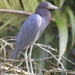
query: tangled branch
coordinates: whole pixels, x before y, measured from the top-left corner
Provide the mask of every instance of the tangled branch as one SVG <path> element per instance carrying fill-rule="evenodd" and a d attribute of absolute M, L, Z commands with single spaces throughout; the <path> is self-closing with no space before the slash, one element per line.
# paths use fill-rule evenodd
<path fill-rule="evenodd" d="M 50 49 L 54 51 L 58 51 L 57 50 L 49 46 L 44 45 L 40 44 L 33 44 L 39 47 L 43 50 L 46 51 L 46 52 L 51 54 L 53 56 L 49 57 L 41 58 L 37 59 L 29 58 L 30 57 L 26 54 L 26 55 L 24 54 L 27 53 L 28 52 L 23 53 L 24 52 L 19 53 L 22 54 L 24 56 L 28 56 L 27 57 L 27 59 L 23 58 L 22 57 L 19 61 L 18 59 L 16 60 L 17 59 L 10 60 L 12 59 L 7 59 L 6 55 L 7 57 L 6 52 L 6 46 L 10 46 L 10 47 L 13 51 L 14 47 L 13 48 L 14 44 L 13 46 L 14 42 L 10 42 L 12 43 L 8 42 L 11 40 L 15 40 L 15 39 L 11 37 L 12 38 L 6 39 L 7 38 L 1 39 L 0 40 L 0 51 L 4 51 L 4 57 L 1 57 L 0 55 L 0 59 L 2 62 L 0 64 L 0 70 L 2 74 L 3 72 L 6 73 L 8 73 L 20 74 L 24 75 L 22 74 L 27 75 L 36 75 L 37 74 L 38 75 L 38 72 L 36 71 L 41 71 L 41 75 L 46 75 L 56 72 L 63 72 L 69 74 L 75 74 L 75 72 L 70 70 L 65 69 L 64 65 L 57 59 L 57 56 L 52 53 L 50 53 L 52 52 L 46 49 Z M 49 70 L 46 70 L 45 67 L 44 67 L 40 64 L 35 61 L 45 61 L 46 60 L 47 61 L 56 67 L 57 67 L 57 68 L 53 68 Z M 57 65 L 50 61 L 51 57 L 52 58 L 53 58 L 57 60 L 57 62 L 59 62 L 62 68 L 59 67 L 59 69 L 58 66 L 55 66 Z M 74 65 L 74 63 L 73 63 L 69 60 L 67 58 L 63 57 L 65 59 L 69 62 Z M 22 67 L 23 62 L 26 66 L 24 66 Z M 43 70 L 44 73 L 42 73 Z"/>

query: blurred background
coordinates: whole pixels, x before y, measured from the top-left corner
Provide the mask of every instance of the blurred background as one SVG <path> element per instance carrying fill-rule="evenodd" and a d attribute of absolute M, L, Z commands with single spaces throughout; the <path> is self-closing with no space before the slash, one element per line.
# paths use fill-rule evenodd
<path fill-rule="evenodd" d="M 34 13 L 36 8 L 39 3 L 43 1 L 48 1 L 55 5 L 63 9 L 64 11 L 62 12 L 62 11 L 58 11 L 58 10 L 50 10 L 51 14 L 53 15 L 51 16 L 51 21 L 50 23 L 40 38 L 37 42 L 37 43 L 40 43 L 45 45 L 50 45 L 52 47 L 58 50 L 57 51 L 53 51 L 51 50 L 51 52 L 61 61 L 65 68 L 69 70 L 72 70 L 73 72 L 75 72 L 75 0 L 0 0 L 0 66 L 2 63 L 6 63 L 7 61 L 5 59 L 8 59 L 10 56 L 13 50 L 14 50 L 14 43 L 15 43 L 15 40 L 13 40 L 17 34 L 20 29 L 24 21 L 25 21 L 25 20 L 31 13 Z M 39 64 L 41 64 L 46 70 L 49 70 L 54 68 L 57 68 L 60 67 L 60 65 L 59 66 L 57 65 L 57 61 L 53 57 L 51 57 L 51 55 L 46 52 L 40 49 L 39 47 L 36 46 L 34 46 L 34 48 L 33 48 L 33 52 L 32 52 L 32 59 L 42 59 L 46 57 L 51 57 L 50 59 L 40 60 L 39 61 L 34 60 Z M 51 73 L 51 75 L 65 75 L 65 74 L 63 74 L 61 71 L 59 74 L 58 72 L 53 72 L 53 73 Z M 18 59 L 23 59 L 23 56 L 22 53 L 20 55 Z M 24 65 L 24 62 L 20 65 L 20 68 L 26 65 Z M 14 63 L 12 62 L 12 64 L 14 64 L 15 66 L 17 66 L 17 62 Z M 74 75 L 74 74 L 68 74 L 68 75 Z M 21 12 L 19 13 L 19 11 L 23 11 L 22 13 Z M 39 74 L 39 75 L 42 75 L 42 74 Z M 24 11 L 26 11 L 26 13 Z M 22 52 L 24 52 L 24 50 Z M 2 70 L 1 68 L 0 70 Z M 16 10 L 19 10 L 19 11 Z M 24 69 L 24 68 L 21 68 Z M 11 11 L 10 10 L 11 10 Z M 18 62 L 19 63 L 19 62 Z M 1 71 L 0 71 L 1 72 Z M 50 74 L 49 74 L 50 75 Z"/>

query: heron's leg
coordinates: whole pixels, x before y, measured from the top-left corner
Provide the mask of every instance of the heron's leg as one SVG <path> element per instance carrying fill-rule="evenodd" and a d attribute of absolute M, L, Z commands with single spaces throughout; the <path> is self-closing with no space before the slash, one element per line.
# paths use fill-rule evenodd
<path fill-rule="evenodd" d="M 34 74 L 32 63 L 31 55 L 32 55 L 33 44 L 30 48 L 29 56 L 29 60 L 30 64 L 31 73 Z"/>
<path fill-rule="evenodd" d="M 29 48 L 29 46 L 27 46 L 24 56 L 26 64 L 28 74 L 29 72 L 30 74 L 30 71 L 28 63 L 28 57 L 27 53 Z"/>

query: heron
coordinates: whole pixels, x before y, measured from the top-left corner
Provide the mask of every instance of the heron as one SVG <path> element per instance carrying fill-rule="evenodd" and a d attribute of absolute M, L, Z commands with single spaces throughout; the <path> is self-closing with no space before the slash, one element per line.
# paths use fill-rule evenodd
<path fill-rule="evenodd" d="M 16 35 L 16 40 L 15 47 L 11 56 L 10 59 L 14 59 L 19 53 L 22 49 L 23 51 L 23 48 L 26 48 L 25 54 L 24 58 L 25 56 L 26 67 L 27 65 L 27 70 L 28 72 L 32 72 L 33 75 L 34 72 L 32 64 L 31 57 L 32 48 L 36 41 L 37 41 L 44 31 L 49 24 L 51 19 L 51 14 L 49 10 L 52 9 L 60 10 L 64 11 L 62 9 L 58 7 L 53 5 L 49 2 L 45 1 L 47 2 L 41 2 L 37 7 L 34 13 L 29 16 L 24 22 L 19 32 L 18 33 L 17 37 Z M 29 56 L 30 60 L 28 61 L 27 57 L 27 53 L 29 46 L 30 48 L 30 53 L 29 51 L 30 58 Z M 30 62 L 30 66 L 29 68 L 29 64 Z M 60 64 L 62 65 L 61 62 Z M 31 66 L 31 70 L 30 68 Z"/>
<path fill-rule="evenodd" d="M 51 18 L 51 14 L 49 10 L 52 9 L 60 10 L 62 9 L 58 7 L 53 5 L 49 2 L 41 2 L 37 7 L 34 13 L 29 16 L 24 22 L 19 32 L 18 33 L 17 38 L 16 36 L 16 41 L 14 50 L 10 58 L 13 59 L 15 58 L 22 49 L 27 47 L 28 45 L 30 47 L 31 46 L 37 41 L 42 34 L 43 32 L 46 28 L 50 22 Z"/>

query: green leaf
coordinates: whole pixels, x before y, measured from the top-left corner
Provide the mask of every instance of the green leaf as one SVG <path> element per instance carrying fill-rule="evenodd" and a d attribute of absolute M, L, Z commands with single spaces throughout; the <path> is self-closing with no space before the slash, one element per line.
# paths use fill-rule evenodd
<path fill-rule="evenodd" d="M 5 8 L 9 8 L 8 9 L 12 7 L 10 5 L 8 1 L 9 0 L 2 0 L 2 2 Z"/>
<path fill-rule="evenodd" d="M 10 25 L 10 22 L 16 18 L 15 15 L 14 17 L 7 21 L 0 27 L 0 31 L 5 28 L 9 23 Z"/>
<path fill-rule="evenodd" d="M 30 6 L 28 2 L 28 0 L 21 0 L 25 11 L 31 11 Z"/>
<path fill-rule="evenodd" d="M 9 0 L 9 4 L 10 3 L 12 9 L 17 9 L 18 10 L 22 9 L 21 5 L 19 0 Z"/>
<path fill-rule="evenodd" d="M 55 16 L 55 21 L 56 21 L 59 33 L 59 56 L 63 56 L 66 50 L 67 45 L 68 41 L 68 31 L 65 18 L 61 15 L 59 14 L 61 13 L 57 13 L 60 15 Z M 59 60 L 61 60 L 61 57 L 59 57 Z"/>
<path fill-rule="evenodd" d="M 71 24 L 72 32 L 72 41 L 71 46 L 72 48 L 75 42 L 75 17 L 72 10 L 70 8 L 66 8 L 66 9 L 68 13 Z"/>
<path fill-rule="evenodd" d="M 55 5 L 58 6 L 60 5 L 60 0 L 54 0 Z"/>
<path fill-rule="evenodd" d="M 29 5 L 32 12 L 35 12 L 35 10 L 38 4 L 38 1 L 36 0 L 30 1 L 32 0 L 28 0 Z"/>

